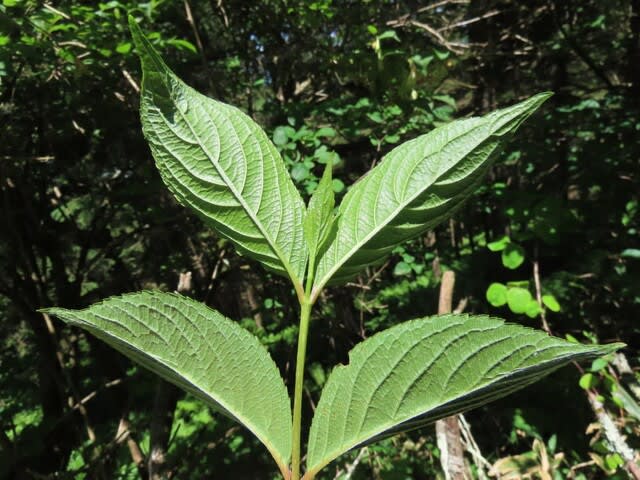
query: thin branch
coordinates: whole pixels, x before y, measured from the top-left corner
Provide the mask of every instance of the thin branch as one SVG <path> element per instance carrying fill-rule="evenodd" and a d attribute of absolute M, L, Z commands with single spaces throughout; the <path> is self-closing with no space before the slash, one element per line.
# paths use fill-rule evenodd
<path fill-rule="evenodd" d="M 606 438 L 613 450 L 620 455 L 625 462 L 625 466 L 629 474 L 636 480 L 640 480 L 640 468 L 635 462 L 635 452 L 629 446 L 601 402 L 598 400 L 597 395 L 592 392 L 588 392 L 588 400 L 602 427 Z"/>
<path fill-rule="evenodd" d="M 192 12 L 191 6 L 189 0 L 184 0 L 184 5 L 187 21 L 191 27 L 195 38 L 196 44 L 201 55 L 204 55 L 204 50 L 202 42 L 197 28 L 195 22 Z"/>
<path fill-rule="evenodd" d="M 460 431 L 462 435 L 465 448 L 470 453 L 477 468 L 477 474 L 480 480 L 485 480 L 488 478 L 485 471 L 485 468 L 490 469 L 491 465 L 482 454 L 480 449 L 471 431 L 471 428 L 463 414 L 459 414 L 458 419 L 460 423 Z"/>
<path fill-rule="evenodd" d="M 449 41 L 433 27 L 427 24 L 414 19 L 410 19 L 407 17 L 403 17 L 399 19 L 388 21 L 386 24 L 394 28 L 402 27 L 408 25 L 414 26 L 425 31 L 435 39 L 437 43 L 453 53 L 460 54 L 464 52 L 465 49 L 470 47 L 466 44 Z"/>
<path fill-rule="evenodd" d="M 621 379 L 637 399 L 640 400 L 640 386 L 633 371 L 630 366 L 625 355 L 621 352 L 617 352 L 612 362 L 620 374 Z"/>
<path fill-rule="evenodd" d="M 122 71 L 123 76 L 124 76 L 128 83 L 129 83 L 136 93 L 140 93 L 140 88 L 138 84 L 127 70 L 123 68 Z"/>
<path fill-rule="evenodd" d="M 36 156 L 22 156 L 4 155 L 0 156 L 0 160 L 5 161 L 31 161 L 31 160 L 43 163 L 47 163 L 51 161 L 56 159 L 56 157 L 52 155 Z M 10 179 L 7 179 L 7 182 L 10 182 Z"/>
<path fill-rule="evenodd" d="M 593 411 L 602 427 L 605 436 L 612 449 L 622 457 L 625 462 L 625 467 L 630 476 L 635 480 L 640 480 L 640 469 L 635 462 L 636 452 L 629 446 L 611 417 L 597 397 L 597 393 L 594 388 L 586 391 L 589 403 Z M 536 289 L 536 297 L 541 309 L 541 317 L 543 329 L 551 336 L 552 333 L 544 315 L 545 310 L 541 298 L 541 286 L 538 261 L 538 246 L 536 245 L 534 252 L 534 259 L 533 270 Z M 572 362 L 581 375 L 585 372 L 578 363 Z"/>
<path fill-rule="evenodd" d="M 145 462 L 145 458 L 139 445 L 133 437 L 131 433 L 131 426 L 125 415 L 120 420 L 114 440 L 115 444 L 119 444 L 126 441 L 129 452 L 132 460 L 136 466 L 141 477 L 144 478 L 147 476 L 147 472 Z"/>
<path fill-rule="evenodd" d="M 66 19 L 67 20 L 71 21 L 72 19 L 69 15 L 52 6 L 46 3 L 42 6 L 46 9 Z"/>
<path fill-rule="evenodd" d="M 604 69 L 596 63 L 585 49 L 577 42 L 573 38 L 563 25 L 559 18 L 553 2 L 550 3 L 552 14 L 555 23 L 558 30 L 569 46 L 578 57 L 609 89 L 613 89 L 617 85 L 614 85 Z"/>
<path fill-rule="evenodd" d="M 71 410 L 78 410 L 84 405 L 94 398 L 101 392 L 107 389 L 121 384 L 126 378 L 118 378 L 104 384 L 100 388 L 96 389 L 88 394 L 72 406 L 71 405 Z"/>
<path fill-rule="evenodd" d="M 469 297 L 463 297 L 459 302 L 457 306 L 453 311 L 453 313 L 458 314 L 462 313 L 465 310 L 469 300 Z"/>
<path fill-rule="evenodd" d="M 213 268 L 211 273 L 203 302 L 206 304 L 208 301 L 213 290 L 215 282 L 219 275 L 220 269 L 224 262 L 224 258 L 226 254 L 226 249 L 222 248 L 219 253 L 215 264 Z"/>
<path fill-rule="evenodd" d="M 551 335 L 551 331 L 546 319 L 546 312 L 545 307 L 542 300 L 541 291 L 541 286 L 539 269 L 538 252 L 538 245 L 536 243 L 534 249 L 533 273 L 536 292 L 536 297 L 541 313 L 542 329 L 550 335 Z"/>
<path fill-rule="evenodd" d="M 340 469 L 335 473 L 334 479 L 343 478 L 343 480 L 349 480 L 352 478 L 355 471 L 357 467 L 364 457 L 368 452 L 367 447 L 361 448 L 353 462 L 349 464 L 347 464 L 345 470 Z M 341 476 L 344 475 L 344 477 Z"/>
<path fill-rule="evenodd" d="M 71 393 L 69 398 L 70 406 L 75 404 L 78 405 L 77 409 L 82 417 L 88 439 L 92 444 L 96 439 L 96 435 L 91 423 L 88 413 L 84 404 L 75 400 L 80 396 L 75 384 L 66 366 L 64 356 L 60 346 L 60 342 L 57 337 L 57 333 L 50 316 L 46 313 L 41 313 L 42 317 L 46 325 L 47 331 L 55 349 L 55 355 L 64 380 Z"/>
<path fill-rule="evenodd" d="M 229 20 L 225 9 L 222 0 L 218 0 L 217 5 L 217 6 L 221 13 L 223 18 L 224 25 L 228 28 L 229 26 Z"/>
<path fill-rule="evenodd" d="M 421 13 L 427 11 L 431 10 L 448 5 L 466 5 L 470 4 L 470 0 L 442 0 L 418 9 L 417 12 Z"/>
<path fill-rule="evenodd" d="M 148 480 L 162 480 L 168 477 L 167 453 L 169 449 L 169 443 L 171 436 L 171 428 L 174 418 L 176 405 L 179 397 L 179 391 L 177 387 L 160 378 L 156 381 L 151 418 L 149 441 L 149 453 L 147 461 Z M 175 291 L 188 296 L 192 289 L 190 272 L 184 272 L 180 274 L 178 284 Z"/>
<path fill-rule="evenodd" d="M 493 10 L 482 15 L 466 20 L 454 23 L 446 26 L 442 28 L 438 29 L 438 32 L 442 32 L 469 25 L 477 22 L 497 15 L 501 13 L 501 12 L 497 10 Z"/>
<path fill-rule="evenodd" d="M 184 5 L 187 21 L 190 25 L 192 29 L 198 50 L 200 54 L 202 64 L 204 70 L 207 74 L 208 80 L 209 78 L 210 87 L 213 87 L 213 77 L 209 73 L 209 68 L 206 57 L 203 44 L 193 15 L 191 5 L 189 0 L 184 0 Z"/>

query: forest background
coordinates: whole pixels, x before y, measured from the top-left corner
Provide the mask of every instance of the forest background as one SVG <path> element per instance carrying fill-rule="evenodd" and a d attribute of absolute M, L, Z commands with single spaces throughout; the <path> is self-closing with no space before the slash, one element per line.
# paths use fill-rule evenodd
<path fill-rule="evenodd" d="M 126 24 L 126 12 L 133 14 L 176 73 L 201 92 L 242 108 L 268 131 L 305 198 L 314 190 L 326 163 L 334 163 L 334 190 L 338 197 L 397 144 L 459 117 L 483 114 L 548 89 L 556 94 L 527 122 L 494 165 L 484 185 L 451 220 L 420 239 L 396 249 L 388 261 L 344 287 L 327 290 L 312 329 L 305 407 L 308 419 L 332 365 L 345 361 L 348 350 L 362 339 L 399 321 L 436 313 L 443 271 L 455 271 L 454 309 L 489 314 L 583 342 L 623 340 L 629 347 L 619 354 L 576 369 L 570 367 L 521 392 L 465 415 L 475 443 L 466 438 L 468 469 L 479 479 L 488 474 L 509 478 L 628 478 L 625 453 L 602 429 L 607 421 L 633 455 L 639 446 L 640 414 L 637 379 L 640 301 L 640 0 L 547 0 L 321 1 L 164 0 L 110 2 L 1 0 L 0 17 L 0 479 L 275 478 L 267 453 L 248 433 L 196 400 L 139 368 L 92 337 L 36 311 L 45 306 L 84 307 L 104 297 L 142 289 L 179 290 L 216 308 L 256 334 L 272 353 L 289 387 L 292 383 L 298 313 L 287 284 L 234 250 L 173 199 L 161 181 L 140 130 L 138 112 L 140 71 Z M 393 438 L 344 456 L 325 478 L 425 479 L 443 475 L 433 428 Z M 160 468 L 149 474 L 151 452 L 160 459 Z"/>

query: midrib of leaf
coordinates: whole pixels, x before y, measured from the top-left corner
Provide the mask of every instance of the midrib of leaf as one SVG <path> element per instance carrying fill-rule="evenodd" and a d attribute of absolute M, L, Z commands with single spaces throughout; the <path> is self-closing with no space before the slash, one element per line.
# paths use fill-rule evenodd
<path fill-rule="evenodd" d="M 270 247 L 280 261 L 292 280 L 299 295 L 301 294 L 302 286 L 301 280 L 293 270 L 289 262 L 256 214 L 249 206 L 242 195 L 213 156 L 191 123 L 176 103 L 168 76 L 167 68 L 155 52 L 144 35 L 139 34 L 139 38 L 145 45 L 145 55 L 152 60 L 156 71 L 162 79 L 160 80 L 169 94 L 168 96 L 173 106 L 188 127 L 194 137 L 198 142 L 198 146 L 202 150 L 234 197 L 246 212 L 253 223 L 267 241 Z M 229 128 L 241 146 L 242 156 L 247 165 L 248 159 L 245 150 L 245 146 L 240 140 L 235 128 Z M 190 93 L 200 94 L 174 75 L 174 80 Z M 212 127 L 219 131 L 206 108 L 201 109 L 208 117 Z M 159 115 L 168 127 L 173 130 L 158 107 L 151 105 L 158 111 Z M 275 166 L 272 150 L 266 145 L 270 162 Z M 184 162 L 165 145 L 165 149 L 180 163 Z M 238 117 L 241 122 L 251 131 L 251 127 L 244 118 Z M 225 105 L 221 104 L 221 113 L 228 119 Z M 262 169 L 262 179 L 261 186 L 264 190 L 264 169 Z M 259 205 L 261 205 L 263 195 L 259 196 Z M 245 170 L 244 179 L 246 180 L 247 172 Z M 281 208 L 279 214 L 283 216 Z M 282 225 L 282 216 L 279 224 Z M 146 89 L 143 81 L 143 89 Z M 175 175 L 174 180 L 178 181 Z M 232 124 L 231 120 L 227 121 Z"/>
<path fill-rule="evenodd" d="M 325 453 L 309 470 L 305 478 L 310 479 L 329 462 L 341 454 L 359 445 L 368 444 L 377 439 L 387 437 L 390 433 L 421 427 L 431 421 L 465 409 L 481 405 L 519 389 L 536 381 L 566 363 L 566 359 L 595 354 L 585 349 L 581 352 L 567 350 L 568 345 L 556 344 L 539 345 L 546 342 L 549 337 L 540 337 L 532 330 L 524 330 L 510 335 L 504 334 L 457 359 L 456 366 L 449 371 L 446 379 L 433 377 L 428 385 L 438 382 L 447 385 L 459 384 L 462 380 L 455 378 L 474 357 L 497 345 L 518 340 L 528 342 L 493 358 L 483 360 L 483 368 L 473 383 L 456 395 L 448 398 L 439 397 L 426 411 L 418 405 L 406 411 L 398 418 L 398 414 L 405 406 L 409 394 L 420 380 L 434 374 L 432 370 L 454 344 L 465 339 L 469 334 L 478 333 L 486 335 L 501 329 L 501 325 L 486 326 L 478 325 L 466 331 L 464 335 L 450 339 L 445 345 L 440 345 L 436 337 L 462 326 L 454 322 L 432 331 L 427 331 L 413 342 L 409 349 L 398 355 L 390 366 L 384 368 L 389 374 L 377 380 L 375 386 L 367 387 L 367 398 L 357 398 L 359 404 L 363 402 L 367 405 L 363 413 L 359 413 L 358 426 L 349 426 L 349 416 L 337 418 L 333 421 L 334 429 L 336 420 L 340 422 L 340 432 L 324 427 L 321 439 L 315 438 L 315 451 Z M 404 363 L 414 350 L 421 347 L 421 343 L 428 339 L 438 346 L 438 352 L 414 376 L 398 397 L 394 396 L 395 409 L 391 419 L 367 430 L 363 430 L 369 412 L 373 405 L 375 396 L 382 386 L 390 381 L 390 377 L 400 364 Z M 356 385 L 373 357 L 393 352 L 394 342 L 385 337 L 386 343 L 378 343 L 364 356 L 357 359 L 358 369 L 347 376 L 351 387 Z M 558 349 L 560 354 L 537 364 L 527 365 L 533 356 L 540 356 Z M 346 393 L 335 386 L 325 404 L 333 407 L 336 399 Z M 350 397 L 345 407 L 348 412 L 354 411 L 354 387 L 347 392 Z M 339 434 L 340 443 L 327 452 L 327 444 Z M 605 349 L 613 350 L 618 344 L 599 348 L 605 353 Z M 492 375 L 492 371 L 501 368 L 509 371 Z M 443 386 L 439 395 L 446 395 L 448 388 Z M 345 440 L 348 433 L 353 437 L 351 441 Z M 354 368 L 347 365 L 337 368 Z M 325 407 L 322 414 L 329 414 Z M 345 386 L 336 381 L 336 385 Z"/>
<path fill-rule="evenodd" d="M 382 260 L 397 245 L 436 225 L 447 217 L 447 213 L 457 209 L 472 192 L 500 148 L 516 129 L 551 95 L 547 92 L 539 94 L 519 103 L 483 116 L 460 120 L 438 128 L 398 147 L 388 154 L 381 163 L 354 185 L 345 197 L 340 208 L 341 220 L 335 242 L 327 248 L 318 263 L 318 274 L 314 284 L 313 299 L 328 282 L 339 283 L 357 274 L 362 268 Z M 377 218 L 379 209 L 375 199 L 383 195 L 389 198 L 389 202 L 381 219 Z M 408 143 L 413 143 L 411 147 L 402 149 Z M 420 175 L 410 175 L 418 169 Z M 429 157 L 437 157 L 437 162 Z M 348 216 L 348 223 L 343 222 Z"/>
<path fill-rule="evenodd" d="M 213 399 L 216 403 L 220 405 L 226 414 L 238 420 L 269 447 L 273 448 L 265 437 L 256 430 L 251 421 L 241 414 L 235 411 L 232 407 L 213 392 L 204 390 L 196 385 L 198 380 L 188 373 L 184 374 L 178 371 L 176 366 L 166 366 L 172 378 L 182 384 L 183 377 L 188 383 L 188 388 L 202 397 Z M 131 355 L 136 357 L 136 361 L 151 370 L 157 369 L 158 363 L 167 364 L 159 357 L 142 350 L 132 348 L 130 344 L 121 338 L 101 330 L 102 335 L 108 336 L 129 351 Z M 140 324 L 151 331 L 155 337 L 168 347 L 172 346 L 161 334 L 142 322 L 118 305 L 111 306 L 123 315 L 128 317 L 132 321 Z M 102 315 L 94 313 L 96 317 L 125 329 L 133 336 L 136 335 L 121 322 L 114 321 Z M 172 322 L 192 348 L 193 345 L 189 337 L 178 323 Z M 189 318 L 184 316 L 203 338 L 207 338 L 196 322 L 191 322 Z M 171 322 L 171 318 L 159 309 L 148 307 L 159 315 Z M 122 303 L 127 303 L 135 309 L 139 306 L 124 299 Z M 213 346 L 207 342 L 208 349 L 213 351 Z M 155 360 L 157 363 L 148 363 L 147 359 Z M 97 330 L 92 325 L 90 330 Z M 86 325 L 86 322 L 78 321 Z"/>
<path fill-rule="evenodd" d="M 226 402 L 214 393 L 203 389 L 197 386 L 197 380 L 192 375 L 179 372 L 176 365 L 169 366 L 168 363 L 160 358 L 145 351 L 133 348 L 129 343 L 119 337 L 103 331 L 100 334 L 107 336 L 127 350 L 130 356 L 135 358 L 136 362 L 152 371 L 158 369 L 157 365 L 162 362 L 172 379 L 201 398 L 212 399 L 221 406 L 225 414 L 236 419 L 245 426 L 268 446 L 268 439 L 259 434 L 251 422 L 241 414 L 237 412 Z M 143 325 L 153 333 L 155 338 L 159 340 L 170 349 L 171 345 L 164 337 L 157 332 L 151 329 L 148 325 Z M 113 321 L 99 314 L 93 314 L 97 317 L 106 322 L 111 323 L 127 330 L 130 334 L 134 333 L 121 323 Z M 124 310 L 117 306 L 115 308 L 135 322 L 142 324 L 141 322 Z M 178 329 L 192 348 L 193 345 L 183 329 L 177 326 Z M 154 309 L 156 313 L 168 319 L 170 318 L 161 311 Z M 191 324 L 202 334 L 202 332 L 195 322 Z M 88 330 L 96 330 L 94 326 L 89 326 Z M 209 344 L 207 344 L 210 350 L 213 347 Z M 135 303 L 130 305 L 136 307 Z M 155 363 L 148 361 L 150 360 L 155 361 Z M 85 323 L 80 321 L 77 323 Z"/>
<path fill-rule="evenodd" d="M 408 385 L 404 388 L 399 400 L 396 405 L 394 412 L 394 417 L 397 415 L 408 394 L 411 390 L 424 375 L 428 373 L 433 364 L 440 360 L 445 353 L 447 349 L 461 339 L 457 338 L 452 339 L 444 345 L 440 347 L 440 352 L 429 363 L 424 366 L 422 370 L 418 370 L 418 373 Z M 468 357 L 461 360 L 457 368 L 450 373 L 448 377 L 444 382 L 446 385 L 450 381 L 452 376 L 455 374 L 468 359 Z M 416 342 L 406 354 L 399 358 L 394 367 L 400 363 L 415 349 L 419 348 L 419 342 Z M 362 428 L 366 419 L 366 415 L 372 404 L 369 404 L 360 424 L 359 431 L 362 431 Z M 494 345 L 499 342 L 492 342 L 492 343 L 484 346 L 481 348 L 487 348 Z M 474 329 L 469 331 L 469 333 L 480 331 L 479 329 Z M 390 426 L 388 425 L 380 431 L 386 430 Z M 386 380 L 384 379 L 380 382 L 379 387 Z M 375 391 L 371 395 L 370 400 L 372 399 Z M 423 336 L 420 340 L 423 340 L 427 337 Z M 504 337 L 499 341 L 504 341 Z M 444 328 L 443 331 L 448 329 Z"/>
<path fill-rule="evenodd" d="M 418 419 L 415 428 L 419 428 L 425 425 L 425 422 L 419 420 L 424 414 L 418 410 L 399 423 L 393 420 L 383 424 L 378 428 L 363 431 L 362 428 L 366 419 L 366 412 L 368 412 L 371 406 L 370 401 L 365 413 L 362 417 L 358 430 L 359 434 L 356 441 L 348 442 L 344 440 L 347 424 L 343 423 L 342 439 L 341 444 L 327 453 L 322 461 L 318 462 L 310 472 L 315 474 L 332 460 L 343 453 L 348 451 L 364 442 L 369 443 L 368 439 L 374 439 L 400 425 L 410 425 L 412 421 Z M 491 391 L 480 397 L 473 396 L 470 400 L 468 408 L 485 404 L 496 398 L 500 398 L 506 394 L 519 389 L 522 383 L 515 382 L 512 389 L 503 390 L 498 393 Z M 471 393 L 479 392 L 486 388 L 490 388 L 493 383 L 489 382 L 479 386 L 475 386 L 471 391 L 448 399 L 444 406 L 448 404 L 454 403 L 458 400 L 467 397 Z M 538 376 L 534 375 L 526 378 L 532 383 L 539 377 L 543 377 L 547 375 L 548 369 Z M 403 394 L 402 400 L 398 404 L 394 413 L 396 415 L 409 390 Z M 423 372 L 422 370 L 416 380 L 428 372 L 428 367 Z M 325 435 L 323 443 L 326 446 L 329 439 L 328 435 Z M 442 415 L 437 415 L 441 418 L 447 416 L 444 410 Z M 386 378 L 378 385 L 378 389 L 387 379 Z M 376 394 L 375 389 L 371 395 L 369 400 Z M 436 411 L 441 407 L 434 407 L 431 411 Z M 400 358 L 396 365 L 402 362 L 403 358 Z M 459 411 L 459 408 L 454 408 L 455 412 Z M 492 381 L 500 380 L 498 377 Z M 554 363 L 549 360 L 547 363 Z"/>
<path fill-rule="evenodd" d="M 235 185 L 229 178 L 224 170 L 214 158 L 191 123 L 187 118 L 180 110 L 172 97 L 170 97 L 172 102 L 187 126 L 198 142 L 198 146 L 200 147 L 216 170 L 218 174 L 234 196 L 238 202 L 249 215 L 249 217 L 260 232 L 268 242 L 270 247 L 282 263 L 294 283 L 300 284 L 300 280 L 293 271 L 288 261 L 278 246 L 255 213 L 246 202 L 241 193 L 237 190 Z M 248 158 L 245 152 L 245 147 L 234 128 L 230 128 L 231 131 L 240 144 L 243 158 L 246 164 Z M 264 171 L 263 169 L 261 186 L 264 190 Z M 208 110 L 203 109 L 203 110 L 211 120 Z M 261 193 L 259 201 L 259 205 L 261 204 L 263 195 Z M 192 89 L 183 83 L 183 88 Z M 217 127 L 211 122 L 214 128 L 218 131 Z M 244 119 L 240 120 L 247 126 Z M 246 180 L 246 171 L 244 176 Z M 166 82 L 164 87 L 167 88 Z M 165 116 L 161 115 L 162 119 Z"/>
<path fill-rule="evenodd" d="M 421 347 L 420 342 L 430 337 L 444 333 L 452 328 L 459 326 L 454 324 L 452 325 L 445 325 L 444 328 L 432 333 L 427 333 L 419 339 L 402 355 L 397 358 L 390 370 L 392 373 L 399 364 L 416 349 Z M 406 389 L 402 396 L 402 399 L 406 398 L 406 394 L 425 373 L 430 369 L 433 364 L 439 360 L 449 346 L 460 339 L 452 339 L 449 342 L 440 348 L 440 352 L 427 364 L 419 371 L 419 375 L 414 380 Z M 382 377 L 367 399 L 367 407 L 361 417 L 360 425 L 357 430 L 361 433 L 369 411 L 372 405 L 371 402 L 377 391 L 388 379 L 388 377 Z M 392 421 L 391 423 L 383 425 L 378 429 L 374 429 L 361 435 L 368 436 L 374 436 L 385 431 L 391 426 L 396 425 Z M 356 383 L 362 371 L 367 365 L 366 359 L 361 365 L 354 377 L 353 383 Z M 345 422 L 342 434 L 342 445 L 350 445 L 344 439 L 347 429 L 347 423 Z M 374 355 L 379 353 L 377 349 L 373 349 L 367 357 L 368 360 Z M 353 404 L 352 389 L 350 393 L 350 399 L 348 409 L 350 411 Z M 398 401 L 394 415 L 396 415 L 403 401 Z M 478 329 L 473 329 L 468 332 L 482 331 Z M 358 444 L 355 443 L 347 448 L 349 449 Z"/>
<path fill-rule="evenodd" d="M 151 371 L 155 372 L 206 402 L 210 404 L 212 399 L 215 403 L 215 409 L 239 422 L 255 435 L 265 446 L 276 461 L 284 476 L 288 468 L 286 459 L 282 453 L 270 440 L 268 436 L 269 427 L 274 421 L 273 416 L 268 416 L 268 421 L 262 427 L 241 413 L 240 408 L 226 401 L 209 388 L 204 388 L 197 385 L 203 381 L 189 371 L 180 371 L 180 365 L 135 346 L 116 332 L 120 329 L 124 330 L 133 338 L 141 338 L 140 334 L 133 331 L 124 322 L 112 319 L 94 311 L 88 314 L 116 327 L 113 333 L 104 330 L 83 319 L 79 311 L 52 308 L 43 310 L 64 319 L 85 329 L 101 338 L 109 338 L 108 344 L 117 345 L 133 360 Z M 131 301 L 125 296 L 115 298 L 123 304 L 110 303 L 108 307 L 131 322 L 139 325 L 170 351 L 176 348 L 161 333 L 125 309 L 124 305 L 129 305 L 134 311 L 142 305 Z M 152 311 L 178 331 L 181 338 L 188 343 L 192 351 L 203 353 L 201 348 L 197 350 L 191 339 L 180 323 L 176 321 L 162 309 L 152 305 L 144 305 L 148 310 Z M 201 328 L 199 323 L 183 312 L 180 316 L 191 325 L 205 343 L 207 352 L 216 352 L 216 346 L 209 342 L 209 337 Z M 216 333 L 226 338 L 234 337 L 237 341 L 242 341 L 237 332 L 216 328 Z M 143 292 L 133 295 L 145 295 L 154 296 L 153 292 Z M 188 300 L 194 303 L 193 307 L 197 309 L 203 306 L 194 301 Z M 174 294 L 161 294 L 178 299 L 182 298 Z M 193 315 L 203 315 L 203 312 L 196 310 Z M 177 309 L 172 305 L 166 305 L 168 309 Z M 210 371 L 212 361 L 205 368 Z M 214 353 L 213 358 L 220 358 Z"/>
<path fill-rule="evenodd" d="M 445 176 L 447 172 L 455 167 L 455 164 L 448 170 L 440 174 L 422 189 L 416 189 L 415 193 L 409 197 L 403 198 L 404 202 L 399 203 L 397 208 L 388 216 L 386 221 L 377 223 L 371 231 L 357 243 L 330 269 L 325 274 L 317 283 L 314 287 L 313 297 L 318 295 L 320 291 L 334 274 L 364 245 L 382 231 L 381 230 L 392 222 L 403 210 L 424 193 L 426 189 L 437 183 L 439 178 Z M 441 153 L 447 144 L 459 138 L 469 134 L 479 128 L 485 125 L 479 124 L 472 129 L 464 132 L 452 138 L 439 149 L 431 155 L 434 156 Z M 413 163 L 412 171 L 416 169 L 420 162 L 428 161 L 426 159 L 421 159 Z M 472 147 L 469 151 L 471 151 L 484 142 L 480 142 Z M 378 199 L 382 190 L 378 188 L 376 194 Z M 376 211 L 378 202 L 374 202 L 374 214 Z M 427 134 L 411 141 L 415 142 L 428 134 Z M 477 170 L 474 169 L 466 178 L 474 173 Z M 398 197 L 394 188 L 394 196 Z M 358 228 L 356 223 L 353 228 Z M 375 222 L 376 215 L 373 216 Z M 481 168 L 483 164 L 477 167 Z M 384 166 L 381 162 L 380 166 Z"/>

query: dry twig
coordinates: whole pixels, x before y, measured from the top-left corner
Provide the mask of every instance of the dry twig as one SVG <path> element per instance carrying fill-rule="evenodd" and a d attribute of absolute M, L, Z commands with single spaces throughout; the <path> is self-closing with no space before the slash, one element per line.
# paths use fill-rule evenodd
<path fill-rule="evenodd" d="M 587 397 L 590 405 L 593 411 L 602 427 L 604 435 L 612 449 L 622 457 L 625 462 L 625 467 L 629 475 L 636 480 L 640 480 L 640 469 L 635 462 L 636 452 L 629 446 L 618 428 L 604 406 L 598 399 L 595 389 L 586 390 Z M 540 272 L 538 258 L 538 248 L 536 244 L 534 251 L 533 272 L 536 291 L 536 298 L 541 310 L 541 315 L 542 327 L 549 335 L 553 334 L 547 322 L 546 317 L 545 308 L 541 296 L 541 289 Z M 582 369 L 577 363 L 573 363 L 579 372 L 583 373 Z"/>

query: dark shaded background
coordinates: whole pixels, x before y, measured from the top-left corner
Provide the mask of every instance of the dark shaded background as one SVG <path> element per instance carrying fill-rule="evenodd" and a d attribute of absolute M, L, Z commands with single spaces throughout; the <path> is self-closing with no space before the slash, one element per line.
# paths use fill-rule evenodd
<path fill-rule="evenodd" d="M 556 335 L 571 335 L 581 341 L 625 341 L 630 367 L 637 365 L 640 270 L 639 212 L 640 0 L 533 0 L 365 1 L 212 1 L 111 2 L 3 0 L 0 10 L 0 478 L 145 479 L 151 449 L 163 454 L 165 478 L 277 478 L 265 450 L 239 427 L 132 364 L 91 337 L 35 312 L 43 306 L 83 307 L 104 297 L 145 288 L 177 289 L 179 273 L 192 272 L 189 294 L 241 322 L 267 344 L 290 387 L 298 309 L 288 285 L 235 252 L 174 200 L 161 183 L 141 133 L 137 110 L 140 71 L 126 26 L 126 11 L 133 14 L 175 71 L 198 90 L 246 110 L 272 137 L 304 195 L 313 190 L 326 162 L 334 161 L 338 196 L 395 145 L 455 118 L 484 113 L 548 89 L 556 95 L 526 124 L 492 170 L 486 183 L 453 219 L 421 239 L 399 249 L 381 269 L 372 269 L 346 287 L 328 291 L 312 325 L 306 411 L 308 419 L 327 373 L 357 341 L 396 322 L 436 312 L 440 272 L 452 268 L 457 274 L 455 302 L 466 301 L 465 312 L 486 312 L 539 328 L 541 314 L 520 315 L 507 306 L 491 307 L 485 294 L 492 282 L 526 289 L 535 297 L 534 264 L 540 269 L 540 293 L 556 298 L 561 311 L 546 310 L 545 318 Z M 568 368 L 525 391 L 467 415 L 483 455 L 501 469 L 512 459 L 518 472 L 544 470 L 557 478 L 626 478 L 618 457 L 603 439 L 575 369 Z M 432 428 L 374 445 L 363 457 L 352 478 L 431 479 L 440 470 Z M 619 400 L 621 385 L 633 393 L 636 380 L 633 372 L 621 380 L 621 369 L 599 364 L 582 383 L 601 395 L 607 410 L 632 447 L 638 445 L 638 399 Z M 508 235 L 523 263 L 511 270 L 486 245 Z M 355 458 L 357 451 L 328 469 L 324 478 L 333 478 Z"/>

